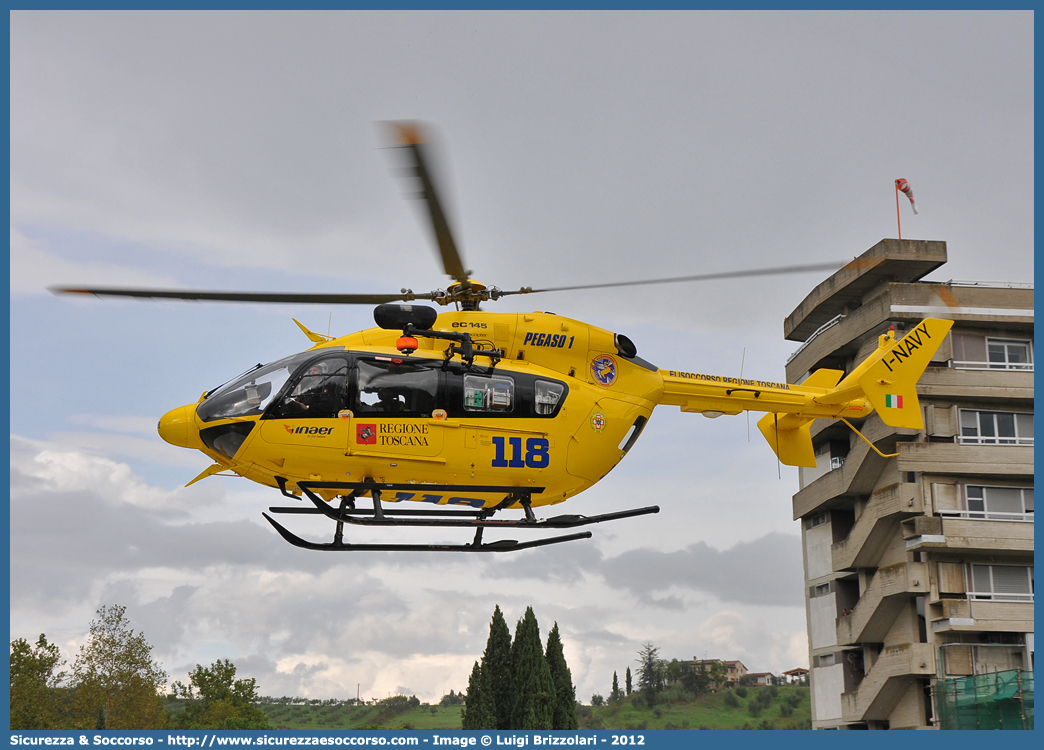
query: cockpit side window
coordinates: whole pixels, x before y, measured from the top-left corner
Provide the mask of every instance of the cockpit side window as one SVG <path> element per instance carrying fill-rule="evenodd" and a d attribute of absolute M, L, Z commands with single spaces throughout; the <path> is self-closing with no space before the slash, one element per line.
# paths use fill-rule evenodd
<path fill-rule="evenodd" d="M 452 418 L 480 417 L 485 418 L 553 418 L 560 412 L 568 395 L 569 389 L 565 382 L 538 377 L 530 374 L 478 366 L 467 367 L 451 361 L 446 368 L 442 408 L 446 409 L 448 416 Z"/>
<path fill-rule="evenodd" d="M 203 422 L 239 417 L 260 415 L 278 394 L 291 375 L 304 361 L 315 356 L 314 352 L 305 352 L 275 362 L 263 367 L 256 368 L 211 393 L 197 408 L 197 414 Z"/>
<path fill-rule="evenodd" d="M 439 371 L 433 366 L 400 361 L 360 360 L 356 361 L 356 395 L 353 411 L 363 414 L 380 414 L 388 416 L 428 417 L 438 405 L 439 387 Z"/>
<path fill-rule="evenodd" d="M 515 400 L 515 384 L 513 378 L 506 376 L 485 376 L 466 374 L 463 378 L 463 406 L 466 411 L 510 413 L 514 410 Z"/>
<path fill-rule="evenodd" d="M 279 418 L 335 418 L 340 410 L 345 409 L 348 378 L 348 364 L 345 355 L 334 355 L 308 362 L 296 376 L 290 388 L 268 416 Z"/>
<path fill-rule="evenodd" d="M 551 415 L 555 413 L 565 391 L 565 385 L 558 382 L 536 379 L 534 386 L 534 405 L 535 413 L 540 416 L 544 416 Z"/>

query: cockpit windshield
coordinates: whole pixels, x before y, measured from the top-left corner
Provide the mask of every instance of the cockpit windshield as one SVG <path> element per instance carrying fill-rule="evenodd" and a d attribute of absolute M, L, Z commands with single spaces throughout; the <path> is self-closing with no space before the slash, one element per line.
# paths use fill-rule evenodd
<path fill-rule="evenodd" d="M 198 406 L 196 411 L 201 420 L 206 422 L 237 417 L 260 415 L 291 376 L 304 361 L 315 356 L 315 352 L 308 351 L 300 353 L 250 371 L 212 393 Z"/>

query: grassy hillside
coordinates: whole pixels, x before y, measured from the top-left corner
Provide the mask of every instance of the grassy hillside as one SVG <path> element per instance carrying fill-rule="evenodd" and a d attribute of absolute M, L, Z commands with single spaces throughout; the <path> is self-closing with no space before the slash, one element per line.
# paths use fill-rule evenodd
<path fill-rule="evenodd" d="M 405 709 L 380 705 L 344 706 L 282 705 L 268 704 L 260 706 L 269 717 L 271 724 L 278 729 L 309 730 L 382 728 L 389 729 L 461 729 L 461 706 L 434 706 L 422 705 Z"/>
<path fill-rule="evenodd" d="M 644 701 L 635 693 L 614 705 L 581 708 L 580 728 L 623 730 L 654 729 L 811 729 L 811 718 L 809 688 L 805 686 L 783 686 L 778 688 L 764 687 L 748 687 L 745 697 L 729 689 L 702 696 L 693 701 L 662 703 L 650 707 L 642 705 Z"/>
<path fill-rule="evenodd" d="M 747 688 L 745 697 L 729 689 L 703 696 L 693 701 L 663 702 L 650 707 L 635 693 L 617 704 L 597 707 L 581 706 L 579 712 L 581 729 L 639 730 L 646 729 L 811 729 L 809 687 L 785 686 L 780 688 L 757 687 Z M 461 729 L 461 706 L 406 706 L 383 702 L 377 705 L 346 706 L 286 705 L 262 704 L 274 728 L 295 730 L 341 730 L 379 728 L 388 729 Z"/>

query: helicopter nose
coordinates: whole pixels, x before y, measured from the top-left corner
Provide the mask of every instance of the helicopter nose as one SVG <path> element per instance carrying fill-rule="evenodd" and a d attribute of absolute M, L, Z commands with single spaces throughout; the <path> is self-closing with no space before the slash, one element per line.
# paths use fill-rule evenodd
<path fill-rule="evenodd" d="M 202 448 L 203 444 L 199 437 L 194 418 L 195 404 L 191 404 L 176 408 L 168 412 L 160 419 L 157 427 L 160 437 L 165 441 L 173 445 L 186 448 Z"/>

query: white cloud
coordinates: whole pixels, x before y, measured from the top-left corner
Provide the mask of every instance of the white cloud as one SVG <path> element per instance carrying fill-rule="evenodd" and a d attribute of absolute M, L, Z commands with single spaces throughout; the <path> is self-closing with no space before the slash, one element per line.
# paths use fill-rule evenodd
<path fill-rule="evenodd" d="M 12 484 L 31 487 L 35 492 L 60 493 L 81 492 L 94 494 L 111 504 L 123 504 L 156 511 L 185 511 L 195 506 L 220 500 L 222 486 L 214 484 L 166 490 L 151 486 L 134 473 L 130 465 L 107 458 L 11 435 L 11 452 Z"/>
<path fill-rule="evenodd" d="M 792 632 L 775 620 L 767 622 L 760 616 L 741 613 L 737 611 L 725 610 L 715 614 L 700 624 L 696 630 L 697 641 L 705 645 L 709 658 L 736 659 L 743 661 L 748 670 L 753 672 L 772 671 L 776 673 L 807 664 L 807 647 L 800 651 L 796 647 L 797 640 L 805 638 L 804 632 Z M 702 653 L 694 655 L 704 658 Z"/>
<path fill-rule="evenodd" d="M 121 265 L 91 262 L 80 262 L 62 258 L 41 248 L 39 242 L 30 239 L 12 225 L 10 229 L 10 282 L 12 295 L 46 295 L 48 287 L 57 286 L 82 287 L 87 286 L 117 286 L 162 287 L 171 285 L 169 277 Z"/>
<path fill-rule="evenodd" d="M 76 414 L 69 417 L 71 423 L 90 426 L 99 429 L 124 433 L 141 434 L 154 437 L 157 430 L 157 422 L 155 418 L 126 415 L 119 415 Z"/>

